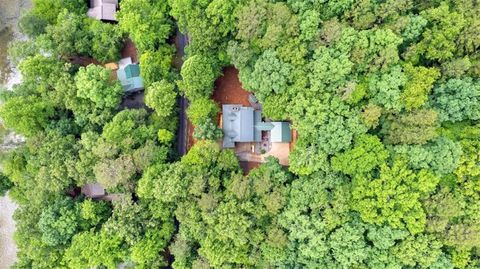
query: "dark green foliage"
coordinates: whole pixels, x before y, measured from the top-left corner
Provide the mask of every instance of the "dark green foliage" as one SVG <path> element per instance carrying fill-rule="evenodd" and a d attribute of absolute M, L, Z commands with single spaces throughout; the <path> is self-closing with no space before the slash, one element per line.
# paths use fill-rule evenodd
<path fill-rule="evenodd" d="M 13 183 L 11 181 L 5 174 L 1 173 L 0 176 L 0 196 L 6 195 L 4 194 L 13 187 Z"/>
<path fill-rule="evenodd" d="M 206 119 L 206 120 L 195 127 L 193 137 L 198 140 L 218 140 L 222 138 L 223 138 L 223 133 L 221 129 L 209 118 Z"/>
<path fill-rule="evenodd" d="M 443 122 L 444 121 L 458 122 L 464 120 L 476 120 L 480 119 L 480 109 L 478 105 L 480 94 L 480 83 L 469 77 L 466 77 L 462 79 L 451 79 L 444 83 L 434 88 L 430 103 L 433 108 L 439 112 L 439 120 Z"/>
<path fill-rule="evenodd" d="M 58 200 L 52 205 L 46 208 L 41 214 L 38 225 L 39 229 L 42 234 L 42 241 L 46 244 L 51 246 L 64 245 L 68 243 L 69 241 L 78 230 L 80 217 L 79 211 L 74 202 L 68 198 Z"/>

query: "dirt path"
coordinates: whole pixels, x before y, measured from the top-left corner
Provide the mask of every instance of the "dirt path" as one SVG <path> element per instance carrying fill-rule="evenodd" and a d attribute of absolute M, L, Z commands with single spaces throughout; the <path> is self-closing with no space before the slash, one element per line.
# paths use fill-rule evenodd
<path fill-rule="evenodd" d="M 16 256 L 17 248 L 13 239 L 13 235 L 15 228 L 15 223 L 13 219 L 13 214 L 17 207 L 17 206 L 7 195 L 0 198 L 0 269 L 6 269 L 10 267 L 16 261 Z"/>

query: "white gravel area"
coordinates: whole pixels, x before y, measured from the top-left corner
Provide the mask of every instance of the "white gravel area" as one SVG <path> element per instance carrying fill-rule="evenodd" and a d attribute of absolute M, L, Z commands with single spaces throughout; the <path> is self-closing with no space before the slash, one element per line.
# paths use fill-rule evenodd
<path fill-rule="evenodd" d="M 13 214 L 17 207 L 17 205 L 6 195 L 0 198 L 0 269 L 6 269 L 10 268 L 16 260 L 17 248 L 13 238 L 13 234 L 15 230 L 15 222 L 13 219 Z"/>

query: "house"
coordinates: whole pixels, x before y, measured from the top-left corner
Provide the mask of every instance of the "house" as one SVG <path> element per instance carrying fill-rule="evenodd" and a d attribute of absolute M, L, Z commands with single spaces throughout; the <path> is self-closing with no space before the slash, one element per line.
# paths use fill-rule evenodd
<path fill-rule="evenodd" d="M 144 89 L 144 85 L 143 80 L 140 75 L 140 68 L 138 63 L 133 63 L 131 58 L 125 58 L 121 60 L 118 64 L 117 77 L 124 89 L 125 93 L 133 93 Z"/>
<path fill-rule="evenodd" d="M 289 143 L 291 139 L 290 123 L 286 122 L 266 122 L 262 121 L 261 110 L 256 110 L 252 107 L 246 107 L 239 105 L 226 104 L 222 106 L 222 128 L 224 133 L 223 148 L 234 148 L 236 143 L 242 143 L 255 142 L 264 144 L 266 148 L 270 148 L 268 144 L 275 143 Z"/>
<path fill-rule="evenodd" d="M 118 6 L 118 0 L 90 0 L 90 7 L 88 10 L 87 15 L 92 18 L 99 20 L 106 21 L 117 21 L 116 17 L 115 17 Z"/>

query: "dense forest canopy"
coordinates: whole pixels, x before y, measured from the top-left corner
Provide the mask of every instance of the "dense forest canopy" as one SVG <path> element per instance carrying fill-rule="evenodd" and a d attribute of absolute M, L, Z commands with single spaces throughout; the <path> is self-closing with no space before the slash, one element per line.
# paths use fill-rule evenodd
<path fill-rule="evenodd" d="M 19 250 L 16 268 L 116 268 L 122 262 L 129 268 L 246 268 L 471 269 L 480 267 L 480 3 L 472 0 L 121 0 L 117 24 L 99 22 L 86 16 L 87 4 L 82 0 L 34 0 L 34 8 L 22 16 L 20 28 L 30 39 L 14 42 L 9 52 L 24 78 L 12 91 L 3 91 L 0 115 L 6 126 L 28 138 L 26 144 L 7 155 L 0 178 L 0 194 L 6 189 L 20 206 L 15 215 L 17 227 L 15 237 Z M 210 98 L 216 81 L 225 66 L 238 68 L 241 84 L 261 101 L 265 118 L 291 121 L 299 136 L 287 167 L 282 167 L 274 157 L 244 176 L 233 151 L 221 149 L 214 140 L 223 136 L 214 121 L 220 107 Z M 71 60 L 83 56 L 102 64 L 119 60 L 122 44 L 129 37 L 138 49 L 141 73 L 145 81 L 145 109 L 124 109 L 120 106 L 124 93 L 119 82 L 110 79 L 110 71 L 101 65 L 80 66 Z M 175 145 L 178 95 L 189 99 L 188 115 L 195 128 L 196 143 L 184 157 L 177 154 Z M 80 186 L 97 182 L 121 198 L 111 202 L 93 200 L 77 193 Z M 175 46 L 171 43 L 177 27 L 189 40 L 182 70 L 172 67 Z"/>

